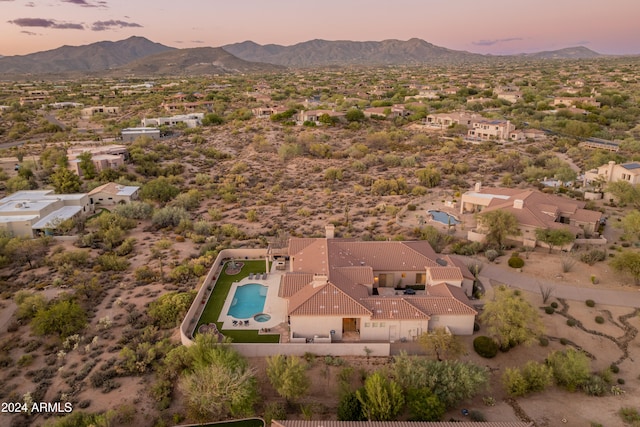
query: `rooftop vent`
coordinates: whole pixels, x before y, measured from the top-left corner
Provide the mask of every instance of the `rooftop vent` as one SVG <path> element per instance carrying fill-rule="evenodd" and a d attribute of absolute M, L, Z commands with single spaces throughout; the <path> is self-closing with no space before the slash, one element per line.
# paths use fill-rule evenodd
<path fill-rule="evenodd" d="M 437 258 L 436 261 L 437 264 L 441 266 L 447 266 L 448 264 L 449 263 L 445 260 L 440 258 Z"/>

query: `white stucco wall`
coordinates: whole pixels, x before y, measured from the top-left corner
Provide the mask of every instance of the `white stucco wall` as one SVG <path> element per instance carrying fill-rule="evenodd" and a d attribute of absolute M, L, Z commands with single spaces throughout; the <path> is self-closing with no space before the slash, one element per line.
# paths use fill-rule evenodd
<path fill-rule="evenodd" d="M 395 320 L 389 319 L 377 320 L 361 319 L 360 339 L 368 341 L 399 341 L 404 338 L 408 341 L 411 341 L 422 333 L 428 330 L 429 321 L 425 319 L 421 320 Z"/>
<path fill-rule="evenodd" d="M 473 329 L 475 316 L 471 315 L 433 315 L 429 323 L 429 331 L 441 327 L 448 327 L 452 334 L 457 335 L 473 335 Z"/>
<path fill-rule="evenodd" d="M 325 337 L 329 337 L 332 330 L 336 331 L 333 337 L 336 340 L 342 340 L 342 332 L 343 316 L 290 316 L 290 331 L 297 337 L 312 338 L 317 335 Z"/>

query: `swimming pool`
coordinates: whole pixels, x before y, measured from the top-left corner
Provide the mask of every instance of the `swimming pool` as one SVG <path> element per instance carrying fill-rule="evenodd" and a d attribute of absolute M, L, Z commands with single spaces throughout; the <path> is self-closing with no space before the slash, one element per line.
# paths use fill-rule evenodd
<path fill-rule="evenodd" d="M 434 220 L 443 224 L 447 225 L 451 225 L 460 224 L 460 221 L 458 220 L 453 216 L 445 212 L 440 211 L 436 210 L 429 210 L 428 213 L 432 216 L 433 220 Z"/>
<path fill-rule="evenodd" d="M 257 314 L 263 312 L 266 297 L 268 288 L 262 285 L 254 283 L 248 284 L 237 287 L 233 297 L 231 305 L 227 314 L 237 319 L 248 319 Z"/>

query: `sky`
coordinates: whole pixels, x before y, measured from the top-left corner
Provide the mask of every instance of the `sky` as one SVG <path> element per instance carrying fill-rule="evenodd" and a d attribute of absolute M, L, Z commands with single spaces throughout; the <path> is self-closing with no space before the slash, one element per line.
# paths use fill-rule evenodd
<path fill-rule="evenodd" d="M 604 54 L 640 54 L 640 0 L 344 0 L 321 0 L 312 2 L 299 0 L 149 0 L 0 0 L 0 55 L 20 55 L 57 48 L 63 45 L 79 46 L 106 40 L 115 41 L 138 35 L 177 48 L 216 46 L 251 40 L 256 43 L 290 45 L 314 39 L 368 41 L 419 38 L 442 47 L 485 54 L 513 54 L 552 50 L 580 45 Z"/>

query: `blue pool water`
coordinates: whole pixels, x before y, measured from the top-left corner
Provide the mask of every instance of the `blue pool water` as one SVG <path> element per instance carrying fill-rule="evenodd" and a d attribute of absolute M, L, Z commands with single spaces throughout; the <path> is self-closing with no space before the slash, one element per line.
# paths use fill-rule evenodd
<path fill-rule="evenodd" d="M 428 212 L 432 217 L 435 221 L 442 223 L 446 225 L 451 225 L 460 224 L 460 221 L 458 220 L 453 216 L 445 212 L 440 211 L 436 210 L 429 210 Z"/>
<path fill-rule="evenodd" d="M 232 303 L 227 314 L 237 319 L 248 319 L 256 314 L 263 312 L 268 287 L 258 284 L 251 283 L 237 287 L 233 297 Z"/>

